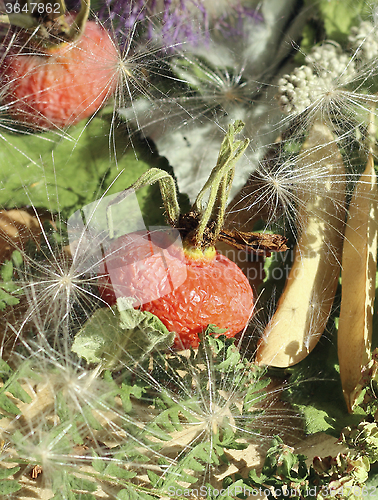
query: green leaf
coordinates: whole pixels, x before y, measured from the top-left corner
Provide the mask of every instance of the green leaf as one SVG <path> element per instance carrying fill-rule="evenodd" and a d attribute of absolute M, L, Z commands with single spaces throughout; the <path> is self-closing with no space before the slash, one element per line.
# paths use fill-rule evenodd
<path fill-rule="evenodd" d="M 119 500 L 156 500 L 156 497 L 150 495 L 143 491 L 138 489 L 131 486 L 129 488 L 120 490 L 117 495 L 116 499 Z"/>
<path fill-rule="evenodd" d="M 267 482 L 268 478 L 268 476 L 267 476 L 261 472 L 259 475 L 257 473 L 255 469 L 251 469 L 248 474 L 249 479 L 255 484 L 258 485 L 262 485 Z"/>
<path fill-rule="evenodd" d="M 0 408 L 2 409 L 6 412 L 18 415 L 20 412 L 19 408 L 4 394 L 0 394 Z"/>
<path fill-rule="evenodd" d="M 151 470 L 147 469 L 147 474 L 153 488 L 157 488 L 160 487 L 162 481 L 160 477 L 154 472 Z"/>
<path fill-rule="evenodd" d="M 117 300 L 117 306 L 97 310 L 89 319 L 75 337 L 71 350 L 91 363 L 102 363 L 109 368 L 115 366 L 120 359 L 125 360 L 134 364 L 140 361 L 154 349 L 165 349 L 172 345 L 175 334 L 168 331 L 161 321 L 151 313 L 124 307 L 128 302 L 121 298 Z"/>
<path fill-rule="evenodd" d="M 116 339 L 120 334 L 121 330 L 119 326 L 119 320 L 116 309 L 114 308 L 104 308 L 96 310 L 83 327 L 76 335 L 71 349 L 80 357 L 84 358 L 89 363 L 100 363 L 103 357 L 109 355 L 107 345 L 109 344 L 110 349 L 114 349 L 113 340 L 116 344 Z"/>
<path fill-rule="evenodd" d="M 17 481 L 13 480 L 3 480 L 5 481 L 0 481 L 0 495 L 9 495 L 20 490 L 22 487 Z"/>
<path fill-rule="evenodd" d="M 6 362 L 0 358 L 0 378 L 3 382 L 3 386 L 0 389 L 0 407 L 7 412 L 15 414 L 19 414 L 20 410 L 17 406 L 6 394 L 8 392 L 21 401 L 29 404 L 32 400 L 31 396 L 24 390 L 18 381 L 19 378 L 26 376 L 33 377 L 27 362 L 23 363 L 18 371 L 14 372 L 12 370 Z"/>
<path fill-rule="evenodd" d="M 121 386 L 120 396 L 121 398 L 123 408 L 126 413 L 129 413 L 132 409 L 132 405 L 130 397 L 131 395 L 137 398 L 138 399 L 140 399 L 143 393 L 144 392 L 142 388 L 136 385 L 127 385 L 123 383 Z"/>
<path fill-rule="evenodd" d="M 82 490 L 90 492 L 92 492 L 96 491 L 98 487 L 96 483 L 94 481 L 88 480 L 84 478 L 80 478 L 73 475 L 67 475 L 66 479 L 68 484 L 71 489 L 76 490 Z"/>
<path fill-rule="evenodd" d="M 3 467 L 0 467 L 0 480 L 7 478 L 12 475 L 16 473 L 20 470 L 20 467 L 18 466 L 10 468 Z"/>
<path fill-rule="evenodd" d="M 270 383 L 270 378 L 263 378 L 258 380 L 248 388 L 243 401 L 243 411 L 247 411 L 254 405 L 266 399 L 266 393 L 264 390 Z"/>
<path fill-rule="evenodd" d="M 161 429 L 169 432 L 180 431 L 184 420 L 189 423 L 194 424 L 199 422 L 195 415 L 202 411 L 196 398 L 189 398 L 183 401 L 178 402 L 171 398 L 167 392 L 163 391 L 159 396 L 167 408 L 159 413 L 147 427 L 147 429 L 153 436 L 158 435 L 160 439 L 164 439 L 168 440 L 172 438 L 168 434 L 165 438 L 159 431 Z"/>
<path fill-rule="evenodd" d="M 148 152 L 146 145 L 135 140 L 132 147 L 123 127 L 115 128 L 112 142 L 115 146 L 114 156 L 109 154 L 109 136 L 110 124 L 99 116 L 87 122 L 82 122 L 77 126 L 70 128 L 70 136 L 61 137 L 54 133 L 34 134 L 1 134 L 0 161 L 2 167 L 0 173 L 0 207 L 8 208 L 28 206 L 32 200 L 34 206 L 43 207 L 53 212 L 70 213 L 99 198 L 103 193 L 112 194 L 123 190 L 132 184 L 149 168 L 149 164 L 165 169 L 170 169 L 166 161 Z M 161 199 L 158 186 L 147 186 L 136 193 L 141 210 L 147 224 L 157 225 L 162 223 L 164 219 L 160 209 Z"/>
<path fill-rule="evenodd" d="M 127 470 L 124 468 L 120 467 L 114 463 L 109 463 L 104 472 L 104 474 L 121 479 L 129 480 L 137 475 L 137 471 Z"/>
<path fill-rule="evenodd" d="M 0 310 L 4 310 L 8 305 L 16 305 L 19 303 L 19 299 L 16 295 L 23 293 L 19 286 L 14 282 L 12 281 L 13 275 L 13 260 L 7 260 L 1 265 L 0 272 L 1 279 L 0 282 Z M 18 258 L 16 255 L 16 261 Z"/>
<path fill-rule="evenodd" d="M 98 456 L 96 452 L 92 449 L 91 451 L 92 451 L 93 458 L 92 463 L 91 463 L 94 470 L 99 473 L 103 474 L 104 471 L 106 467 L 106 463 L 102 458 Z"/>
<path fill-rule="evenodd" d="M 327 38 L 332 39 L 340 43 L 347 42 L 351 27 L 359 22 L 361 14 L 367 11 L 366 0 L 320 0 L 318 7 L 324 22 L 324 26 Z"/>
<path fill-rule="evenodd" d="M 365 413 L 359 410 L 354 414 L 349 414 L 344 400 L 338 371 L 336 337 L 329 336 L 334 339 L 332 343 L 328 342 L 318 343 L 309 356 L 299 363 L 281 373 L 291 374 L 287 388 L 283 394 L 283 399 L 290 402 L 293 408 L 299 411 L 304 419 L 305 433 L 312 434 L 323 431 L 338 438 L 343 427 L 350 425 L 358 425 Z M 331 335 L 333 318 L 330 319 L 329 326 L 329 331 Z"/>
<path fill-rule="evenodd" d="M 12 252 L 11 258 L 14 264 L 17 268 L 21 267 L 23 263 L 23 258 L 21 253 L 17 250 L 16 250 Z"/>
<path fill-rule="evenodd" d="M 13 276 L 13 263 L 11 260 L 7 260 L 1 267 L 0 273 L 3 281 L 6 282 L 11 280 Z"/>
<path fill-rule="evenodd" d="M 20 302 L 18 298 L 11 295 L 5 291 L 3 290 L 5 289 L 0 288 L 0 309 L 3 310 L 5 309 L 7 305 L 16 305 Z"/>

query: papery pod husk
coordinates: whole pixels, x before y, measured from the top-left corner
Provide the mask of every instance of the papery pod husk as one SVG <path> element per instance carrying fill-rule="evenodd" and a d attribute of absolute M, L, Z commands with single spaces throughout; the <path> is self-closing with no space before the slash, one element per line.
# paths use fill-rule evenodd
<path fill-rule="evenodd" d="M 296 193 L 298 198 L 298 219 L 297 224 L 300 229 L 299 239 L 295 249 L 294 261 L 275 313 L 266 328 L 258 345 L 256 360 L 257 364 L 279 367 L 288 367 L 301 361 L 312 351 L 325 329 L 333 303 L 339 279 L 345 215 L 345 167 L 338 146 L 330 129 L 326 123 L 318 119 L 313 123 L 298 159 L 298 169 L 304 179 L 308 171 L 309 184 L 303 191 Z M 314 178 L 314 170 L 319 172 L 319 178 Z"/>
<path fill-rule="evenodd" d="M 346 403 L 350 413 L 358 395 L 358 388 L 364 366 L 369 362 L 371 355 L 371 346 L 377 265 L 378 205 L 378 192 L 373 157 L 369 155 L 366 168 L 356 185 L 351 201 L 347 220 L 342 258 L 342 295 L 338 329 L 338 351 L 341 382 Z"/>

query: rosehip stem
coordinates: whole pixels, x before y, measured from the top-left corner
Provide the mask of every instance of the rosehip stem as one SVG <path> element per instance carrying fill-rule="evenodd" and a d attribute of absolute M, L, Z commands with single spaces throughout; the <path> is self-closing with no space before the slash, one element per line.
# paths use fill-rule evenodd
<path fill-rule="evenodd" d="M 192 207 L 193 212 L 201 214 L 199 225 L 193 238 L 194 246 L 199 247 L 203 246 L 204 233 L 209 224 L 215 220 L 215 226 L 212 230 L 214 242 L 218 239 L 219 234 L 222 229 L 224 221 L 224 217 L 228 196 L 231 188 L 235 170 L 235 165 L 238 160 L 243 154 L 249 144 L 249 139 L 241 140 L 235 140 L 235 135 L 239 133 L 243 128 L 244 124 L 240 119 L 231 124 L 229 127 L 225 137 L 222 142 L 220 151 L 217 162 L 208 179 L 204 186 L 199 193 Z M 208 199 L 205 210 L 203 208 L 202 201 L 207 190 L 209 193 Z"/>
<path fill-rule="evenodd" d="M 179 230 L 182 235 L 187 246 L 202 250 L 212 246 L 216 243 L 223 226 L 225 210 L 234 175 L 235 165 L 248 146 L 250 139 L 240 140 L 235 140 L 235 135 L 243 129 L 244 125 L 242 121 L 238 120 L 230 126 L 222 143 L 216 166 L 212 170 L 208 179 L 196 198 L 191 210 L 188 214 L 181 215 L 177 197 L 177 192 L 174 179 L 166 172 L 157 168 L 152 168 L 147 171 L 133 184 L 129 188 L 122 192 L 108 205 L 106 214 L 110 239 L 115 236 L 112 213 L 112 207 L 118 204 L 131 193 L 147 185 L 151 185 L 158 181 L 169 224 Z M 208 200 L 204 209 L 202 199 L 209 190 Z"/>
<path fill-rule="evenodd" d="M 119 194 L 107 207 L 107 220 L 110 239 L 114 237 L 113 219 L 111 213 L 113 206 L 119 203 L 132 192 L 136 191 L 144 186 L 154 184 L 155 182 L 159 182 L 159 186 L 163 201 L 169 223 L 173 226 L 176 226 L 180 215 L 180 209 L 177 198 L 177 192 L 175 182 L 171 175 L 164 171 L 157 168 L 152 168 L 147 171 L 134 183 L 127 189 Z"/>
<path fill-rule="evenodd" d="M 84 31 L 87 20 L 89 15 L 90 9 L 90 0 L 81 0 L 80 10 L 78 14 L 73 22 L 67 35 L 69 40 L 73 41 L 80 37 Z"/>

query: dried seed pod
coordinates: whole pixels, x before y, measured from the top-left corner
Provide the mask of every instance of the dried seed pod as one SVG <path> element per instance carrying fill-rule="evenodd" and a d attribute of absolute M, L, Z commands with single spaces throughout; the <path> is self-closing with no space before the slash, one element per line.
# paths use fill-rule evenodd
<path fill-rule="evenodd" d="M 357 394 L 356 390 L 360 380 L 363 367 L 369 362 L 373 324 L 373 312 L 375 293 L 375 284 L 377 267 L 378 203 L 378 192 L 373 158 L 370 154 L 365 170 L 357 183 L 351 200 L 346 228 L 342 259 L 342 296 L 338 330 L 338 351 L 341 381 L 344 395 L 348 409 L 351 413 Z"/>
<path fill-rule="evenodd" d="M 301 232 L 295 251 L 294 261 L 276 311 L 266 328 L 258 346 L 256 361 L 260 365 L 264 364 L 279 367 L 286 367 L 298 363 L 314 348 L 324 330 L 330 313 L 336 290 L 339 277 L 345 213 L 345 171 L 342 158 L 332 133 L 324 122 L 317 120 L 313 125 L 299 157 L 299 165 L 304 175 L 315 167 L 321 173 L 314 186 L 310 186 L 306 192 L 298 193 L 300 205 L 298 214 Z"/>

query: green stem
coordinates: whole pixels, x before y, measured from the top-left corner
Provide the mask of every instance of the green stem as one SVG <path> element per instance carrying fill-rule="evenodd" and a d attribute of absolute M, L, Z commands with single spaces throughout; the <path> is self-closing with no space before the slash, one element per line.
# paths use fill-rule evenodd
<path fill-rule="evenodd" d="M 198 213 L 202 213 L 200 222 L 195 234 L 194 242 L 196 247 L 201 247 L 203 242 L 204 233 L 210 221 L 215 220 L 214 241 L 217 239 L 222 228 L 224 220 L 224 214 L 235 171 L 235 165 L 238 160 L 243 154 L 249 143 L 249 139 L 242 140 L 235 140 L 235 135 L 243 129 L 244 124 L 241 120 L 237 120 L 233 124 L 229 125 L 228 131 L 222 143 L 216 166 L 214 168 L 204 186 L 199 193 L 192 207 L 193 211 Z M 209 197 L 205 208 L 203 211 L 202 202 L 204 195 L 209 190 Z"/>
<path fill-rule="evenodd" d="M 34 28 L 38 26 L 37 20 L 26 14 L 20 14 L 12 13 L 10 14 L 0 15 L 0 23 L 16 26 L 21 28 L 28 29 Z"/>
<path fill-rule="evenodd" d="M 89 15 L 90 9 L 90 0 L 81 0 L 81 5 L 80 10 L 78 14 L 73 22 L 67 35 L 69 40 L 73 41 L 79 38 L 84 31 L 87 20 Z"/>
<path fill-rule="evenodd" d="M 112 207 L 120 203 L 125 197 L 143 187 L 158 182 L 167 217 L 169 224 L 181 230 L 188 245 L 201 249 L 214 245 L 223 226 L 225 210 L 234 175 L 236 162 L 243 154 L 249 144 L 249 140 L 235 140 L 235 135 L 241 131 L 244 126 L 243 122 L 239 120 L 230 126 L 222 143 L 216 166 L 212 170 L 208 179 L 198 195 L 189 213 L 181 217 L 175 182 L 171 175 L 164 171 L 157 168 L 152 168 L 147 171 L 133 184 L 129 188 L 122 192 L 108 205 L 106 214 L 110 239 L 115 235 L 112 214 Z M 208 200 L 204 209 L 202 205 L 202 199 L 209 190 Z M 205 239 L 205 230 L 207 234 Z"/>
<path fill-rule="evenodd" d="M 167 215 L 168 221 L 172 226 L 176 226 L 180 213 L 180 208 L 177 199 L 177 194 L 175 182 L 171 175 L 161 169 L 155 168 L 151 168 L 142 175 L 137 181 L 124 191 L 114 200 L 107 206 L 107 219 L 110 239 L 114 237 L 114 233 L 113 220 L 111 214 L 112 206 L 121 202 L 131 191 L 135 191 L 147 185 L 151 185 L 158 181 L 165 210 Z"/>

